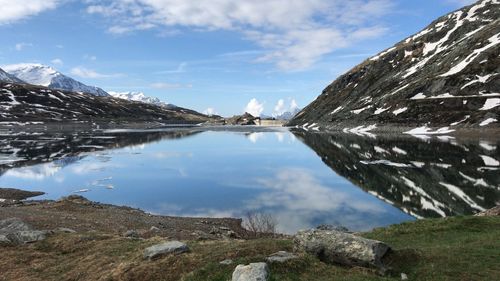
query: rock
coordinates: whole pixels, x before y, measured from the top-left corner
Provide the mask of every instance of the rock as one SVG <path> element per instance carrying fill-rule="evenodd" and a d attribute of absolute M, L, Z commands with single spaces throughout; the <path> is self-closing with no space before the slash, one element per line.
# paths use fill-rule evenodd
<path fill-rule="evenodd" d="M 0 244 L 10 244 L 11 242 L 7 237 L 6 235 L 0 234 Z"/>
<path fill-rule="evenodd" d="M 162 243 L 160 244 L 154 245 L 145 249 L 144 252 L 144 258 L 151 259 L 149 260 L 154 259 L 164 255 L 173 253 L 177 254 L 187 252 L 189 249 L 187 245 L 181 242 L 177 241 L 171 241 L 169 242 Z"/>
<path fill-rule="evenodd" d="M 149 231 L 152 232 L 157 232 L 161 230 L 158 228 L 158 227 L 152 226 Z"/>
<path fill-rule="evenodd" d="M 401 280 L 408 280 L 408 278 L 407 274 L 403 273 L 401 273 Z"/>
<path fill-rule="evenodd" d="M 30 231 L 19 231 L 10 233 L 6 235 L 7 239 L 13 244 L 22 244 L 31 243 L 39 241 L 46 239 L 47 231 L 28 230 Z"/>
<path fill-rule="evenodd" d="M 500 206 L 497 206 L 490 209 L 483 211 L 479 213 L 475 214 L 475 216 L 500 216 Z"/>
<path fill-rule="evenodd" d="M 327 224 L 324 224 L 317 226 L 316 229 L 321 230 L 333 230 L 343 232 L 349 232 L 349 231 L 346 227 L 342 226 L 333 225 Z"/>
<path fill-rule="evenodd" d="M 78 195 L 70 195 L 66 197 L 62 197 L 59 201 L 60 202 L 65 202 L 63 201 L 69 202 L 76 203 L 74 204 L 91 205 L 92 203 L 92 202 L 86 198 L 82 196 Z"/>
<path fill-rule="evenodd" d="M 78 232 L 72 229 L 63 227 L 58 227 L 60 228 L 55 229 L 55 232 L 70 233 L 75 233 Z"/>
<path fill-rule="evenodd" d="M 268 259 L 265 259 L 269 262 L 275 262 L 282 263 L 297 258 L 297 256 L 291 253 L 284 251 L 280 251 L 278 252 L 273 254 L 266 258 Z"/>
<path fill-rule="evenodd" d="M 269 275 L 269 271 L 268 267 L 266 263 L 261 262 L 259 263 L 251 263 L 248 265 L 238 265 L 235 269 L 232 275 L 232 281 L 264 281 L 268 280 Z"/>
<path fill-rule="evenodd" d="M 233 260 L 231 259 L 226 259 L 218 263 L 224 265 L 229 265 L 233 263 Z"/>
<path fill-rule="evenodd" d="M 316 256 L 321 260 L 328 263 L 337 263 L 345 265 L 354 266 L 375 267 L 381 269 L 385 269 L 382 259 L 386 253 L 390 250 L 389 246 L 382 242 L 359 237 L 348 233 L 331 230 L 321 230 L 314 229 L 310 230 L 300 231 L 294 236 L 294 242 L 296 250 L 302 250 Z"/>
<path fill-rule="evenodd" d="M 140 237 L 139 233 L 135 230 L 130 230 L 126 231 L 123 235 L 124 237 L 131 238 L 140 238 Z"/>
<path fill-rule="evenodd" d="M 1 220 L 0 223 L 0 234 L 7 233 L 9 233 L 17 231 L 25 231 L 32 230 L 32 227 L 24 222 L 17 218 L 8 218 L 10 219 Z"/>

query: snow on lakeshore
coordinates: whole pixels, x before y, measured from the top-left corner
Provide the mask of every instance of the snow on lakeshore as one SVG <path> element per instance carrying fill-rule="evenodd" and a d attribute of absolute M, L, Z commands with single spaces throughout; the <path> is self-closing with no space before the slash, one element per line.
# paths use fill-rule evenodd
<path fill-rule="evenodd" d="M 438 135 L 450 133 L 456 131 L 453 129 L 449 129 L 449 127 L 443 127 L 438 129 L 434 131 L 426 126 L 423 126 L 404 132 L 404 134 L 417 135 Z"/>

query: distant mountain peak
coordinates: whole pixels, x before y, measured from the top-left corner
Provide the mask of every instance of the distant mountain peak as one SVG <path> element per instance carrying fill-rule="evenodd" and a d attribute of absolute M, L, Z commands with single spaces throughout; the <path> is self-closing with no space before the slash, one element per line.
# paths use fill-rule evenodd
<path fill-rule="evenodd" d="M 87 93 L 98 96 L 108 96 L 108 93 L 98 87 L 85 85 L 85 84 L 63 74 L 52 67 L 36 63 L 20 63 L 5 66 L 3 67 L 6 72 L 29 84 L 43 86 L 54 89 L 64 90 Z"/>
<path fill-rule="evenodd" d="M 126 92 L 109 92 L 110 95 L 116 98 L 118 98 L 131 101 L 141 102 L 151 104 L 168 108 L 174 108 L 178 106 L 176 106 L 163 101 L 155 97 L 151 97 L 147 96 L 142 92 L 137 92 L 130 91 Z"/>

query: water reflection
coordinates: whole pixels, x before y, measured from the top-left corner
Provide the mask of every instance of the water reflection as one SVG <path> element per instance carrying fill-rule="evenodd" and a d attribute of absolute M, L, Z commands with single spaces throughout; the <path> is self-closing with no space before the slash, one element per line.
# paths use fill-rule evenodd
<path fill-rule="evenodd" d="M 326 164 L 339 174 L 373 195 L 417 217 L 432 217 L 474 213 L 500 204 L 500 156 L 497 150 L 498 144 L 492 141 L 465 140 L 460 142 L 450 137 L 438 137 L 433 140 L 429 137 L 424 139 L 409 137 L 390 138 L 381 136 L 374 138 L 355 137 L 345 134 L 312 134 L 297 130 L 295 134 L 316 152 Z"/>
<path fill-rule="evenodd" d="M 154 213 L 169 215 L 225 217 L 243 217 L 247 211 L 272 213 L 279 220 L 279 231 L 291 233 L 297 230 L 325 223 L 343 225 L 354 230 L 362 230 L 421 217 L 431 217 L 473 213 L 500 203 L 500 184 L 497 141 L 458 141 L 452 138 L 427 139 L 362 136 L 351 134 L 329 134 L 298 131 L 291 133 L 280 128 L 275 131 L 252 129 L 235 132 L 207 131 L 196 128 L 156 131 L 59 133 L 0 135 L 0 172 L 0 186 L 47 191 L 45 197 L 54 199 L 76 192 L 86 192 L 85 196 L 92 200 L 141 208 Z"/>

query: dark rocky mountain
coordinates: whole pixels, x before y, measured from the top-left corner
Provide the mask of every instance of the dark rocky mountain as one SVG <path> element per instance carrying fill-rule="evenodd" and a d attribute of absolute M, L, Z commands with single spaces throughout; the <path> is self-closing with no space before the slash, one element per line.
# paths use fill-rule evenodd
<path fill-rule="evenodd" d="M 0 122 L 14 123 L 25 122 L 83 122 L 87 121 L 99 123 L 143 122 L 156 122 L 164 124 L 190 124 L 201 123 L 212 120 L 211 118 L 195 111 L 179 107 L 173 108 L 167 108 L 151 104 L 130 101 L 108 96 L 101 97 L 89 94 L 50 89 L 45 87 L 31 85 L 0 82 Z"/>
<path fill-rule="evenodd" d="M 246 112 L 242 115 L 237 115 L 226 119 L 225 122 L 226 124 L 231 125 L 255 125 L 257 124 L 256 119 L 257 121 L 258 117 L 255 117 L 249 113 Z"/>
<path fill-rule="evenodd" d="M 500 160 L 500 140 L 460 141 L 443 137 L 432 140 L 423 140 L 409 136 L 396 138 L 378 136 L 376 139 L 348 134 L 309 133 L 303 130 L 293 130 L 296 136 L 315 151 L 330 168 L 367 192 L 416 217 L 434 217 L 471 214 L 494 207 L 500 203 Z"/>
<path fill-rule="evenodd" d="M 447 133 L 460 128 L 500 128 L 500 49 L 498 45 L 500 41 L 500 2 L 496 0 L 481 0 L 476 3 L 437 19 L 422 31 L 398 43 L 393 47 L 363 62 L 331 83 L 317 99 L 301 111 L 288 125 L 309 128 L 337 130 L 346 130 L 350 128 L 369 130 L 395 130 L 404 131 L 416 128 L 409 133 Z M 429 127 L 442 129 L 432 131 Z"/>
<path fill-rule="evenodd" d="M 9 74 L 27 83 L 35 85 L 44 86 L 53 89 L 66 90 L 66 91 L 87 93 L 98 96 L 108 96 L 108 93 L 100 88 L 86 85 L 72 78 L 65 75 L 49 66 L 38 64 L 17 64 L 13 65 L 9 65 L 4 68 Z"/>
<path fill-rule="evenodd" d="M 6 72 L 2 69 L 0 67 L 0 82 L 13 83 L 23 83 L 23 81 L 12 75 Z"/>

